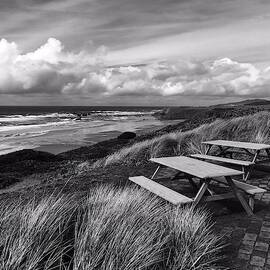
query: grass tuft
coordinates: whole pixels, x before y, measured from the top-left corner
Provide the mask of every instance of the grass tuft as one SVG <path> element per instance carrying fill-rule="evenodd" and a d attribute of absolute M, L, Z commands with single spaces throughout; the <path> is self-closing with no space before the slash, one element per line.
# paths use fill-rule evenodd
<path fill-rule="evenodd" d="M 213 233 L 209 215 L 202 210 L 189 207 L 173 207 L 146 191 L 133 187 L 118 188 L 111 186 L 101 185 L 91 190 L 87 198 L 78 201 L 74 196 L 51 196 L 38 202 L 34 199 L 26 204 L 19 202 L 11 204 L 6 203 L 2 206 L 0 216 L 1 233 L 0 266 L 3 270 L 65 269 L 84 270 L 99 269 L 103 270 L 122 269 L 173 269 L 207 269 L 214 266 L 219 259 L 219 250 L 222 246 L 220 238 Z"/>
<path fill-rule="evenodd" d="M 58 266 L 63 265 L 63 258 L 71 248 L 72 237 L 67 237 L 71 225 L 70 221 L 76 208 L 72 197 L 51 197 L 42 200 L 38 203 L 33 199 L 25 205 L 20 202 L 5 205 L 1 210 L 0 222 L 1 228 L 1 243 L 0 268 L 4 270 L 31 269 L 53 269 Z"/>

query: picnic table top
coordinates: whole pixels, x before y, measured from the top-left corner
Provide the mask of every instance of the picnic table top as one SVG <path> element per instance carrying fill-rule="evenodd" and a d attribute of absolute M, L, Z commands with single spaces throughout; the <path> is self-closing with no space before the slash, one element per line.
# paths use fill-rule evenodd
<path fill-rule="evenodd" d="M 183 156 L 173 156 L 175 157 L 170 157 L 154 158 L 150 159 L 150 161 L 169 167 L 180 171 L 199 178 L 202 179 L 219 177 L 224 176 L 231 176 L 240 175 L 243 173 L 240 171 L 236 170 L 225 167 L 211 163 Z"/>
<path fill-rule="evenodd" d="M 253 143 L 247 142 L 234 141 L 224 140 L 213 140 L 209 141 L 201 142 L 204 144 L 222 146 L 224 146 L 237 148 L 248 149 L 257 150 L 270 149 L 270 145 L 266 144 Z"/>

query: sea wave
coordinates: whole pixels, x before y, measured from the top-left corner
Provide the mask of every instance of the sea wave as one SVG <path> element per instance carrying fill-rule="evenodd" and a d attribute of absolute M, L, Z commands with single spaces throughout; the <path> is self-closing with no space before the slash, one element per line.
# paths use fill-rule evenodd
<path fill-rule="evenodd" d="M 92 112 L 92 115 L 110 116 L 136 116 L 153 115 L 156 111 L 157 110 L 149 111 L 113 111 L 107 110 L 109 111 L 96 111 Z"/>
<path fill-rule="evenodd" d="M 76 116 L 75 114 L 65 113 L 50 113 L 52 114 L 33 115 L 1 115 L 0 118 L 0 123 L 24 122 L 33 121 L 38 121 L 47 119 L 47 120 L 51 119 L 55 119 L 59 118 L 59 119 L 63 118 L 68 119 L 77 117 Z"/>
<path fill-rule="evenodd" d="M 137 120 L 135 118 L 150 117 L 158 110 L 146 111 L 124 111 L 102 110 L 97 111 L 66 113 L 59 113 L 39 114 L 35 115 L 35 114 L 24 115 L 20 114 L 14 115 L 0 115 L 0 132 L 3 127 L 21 126 L 28 125 L 31 127 L 35 125 L 44 125 L 49 123 L 53 124 L 57 122 L 59 123 L 71 121 L 75 120 L 90 121 L 113 121 L 130 120 L 128 119 Z"/>
<path fill-rule="evenodd" d="M 6 134 L 2 136 L 0 136 L 0 138 L 2 137 L 7 138 L 11 138 L 24 137 L 28 137 L 28 138 L 41 136 L 46 134 L 50 131 L 41 131 L 37 132 L 28 132 L 16 133 Z M 0 130 L 1 132 L 1 128 Z"/>
<path fill-rule="evenodd" d="M 49 127 L 52 126 L 62 126 L 67 124 L 67 121 L 64 121 L 60 122 L 51 122 L 40 124 L 28 125 L 24 125 L 4 126 L 0 126 L 0 132 L 6 132 L 20 130 L 35 128 Z"/>

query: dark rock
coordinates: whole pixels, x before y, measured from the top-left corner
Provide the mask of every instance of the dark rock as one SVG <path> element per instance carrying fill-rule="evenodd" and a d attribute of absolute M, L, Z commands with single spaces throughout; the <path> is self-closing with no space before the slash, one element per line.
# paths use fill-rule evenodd
<path fill-rule="evenodd" d="M 117 137 L 119 140 L 127 140 L 132 139 L 136 137 L 136 133 L 132 132 L 125 132 L 121 134 Z"/>

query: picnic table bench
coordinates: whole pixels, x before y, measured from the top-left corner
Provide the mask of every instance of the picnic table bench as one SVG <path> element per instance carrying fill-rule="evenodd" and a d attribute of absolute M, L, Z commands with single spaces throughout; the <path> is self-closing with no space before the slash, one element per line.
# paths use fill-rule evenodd
<path fill-rule="evenodd" d="M 247 213 L 249 215 L 253 215 L 254 197 L 255 194 L 265 192 L 266 190 L 234 180 L 230 177 L 243 174 L 240 171 L 192 158 L 183 156 L 176 156 L 174 157 L 152 158 L 151 161 L 157 163 L 158 167 L 150 179 L 143 176 L 130 177 L 129 180 L 156 194 L 157 195 L 174 204 L 182 204 L 191 203 L 196 205 L 202 201 L 212 201 L 226 199 L 234 197 L 238 199 Z M 159 171 L 164 167 L 168 167 L 177 170 L 176 174 L 172 176 L 172 179 L 176 179 L 180 180 L 186 178 L 194 189 L 196 190 L 196 194 L 194 198 L 190 198 L 184 195 L 170 189 L 154 181 L 155 178 Z M 215 194 L 208 186 L 213 182 L 221 182 L 230 188 L 230 192 L 223 194 Z M 243 192 L 249 196 L 249 204 L 244 197 Z M 195 183 L 194 178 L 199 179 L 200 181 L 200 186 Z M 210 196 L 205 196 L 207 190 Z"/>
<path fill-rule="evenodd" d="M 245 142 L 234 141 L 222 140 L 214 140 L 210 141 L 201 142 L 207 145 L 207 149 L 206 154 L 195 154 L 191 155 L 191 157 L 199 159 L 219 162 L 241 166 L 243 174 L 243 180 L 247 181 L 248 177 L 249 177 L 252 170 L 255 165 L 263 162 L 270 161 L 270 145 L 264 144 Z M 250 157 L 251 160 L 241 160 L 233 158 L 233 154 L 243 154 Z M 210 155 L 210 150 L 215 146 L 219 151 L 214 155 Z M 266 152 L 263 156 L 262 152 Z"/>

